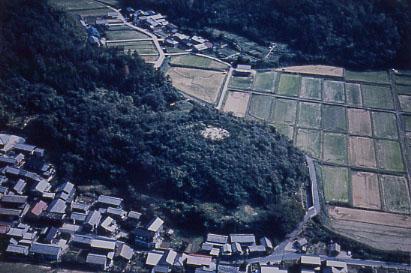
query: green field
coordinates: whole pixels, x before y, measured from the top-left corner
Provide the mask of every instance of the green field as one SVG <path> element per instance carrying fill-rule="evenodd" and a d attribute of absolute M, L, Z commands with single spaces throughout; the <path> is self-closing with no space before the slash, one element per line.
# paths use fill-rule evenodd
<path fill-rule="evenodd" d="M 321 126 L 321 104 L 318 103 L 300 102 L 299 105 L 298 126 L 301 127 L 311 128 L 315 128 L 319 129 Z"/>
<path fill-rule="evenodd" d="M 373 126 L 374 137 L 380 138 L 397 139 L 398 139 L 398 134 L 396 118 L 395 114 L 383 112 L 372 112 L 372 116 Z"/>
<path fill-rule="evenodd" d="M 110 26 L 108 30 L 106 32 L 106 36 L 108 40 L 120 40 L 139 39 L 150 39 L 150 36 L 147 35 L 143 33 L 133 29 L 125 25 L 117 25 L 113 26 Z"/>
<path fill-rule="evenodd" d="M 128 51 L 134 52 L 135 50 L 138 54 L 143 55 L 158 55 L 158 52 L 153 42 L 151 41 L 132 41 L 128 42 L 118 42 L 108 43 L 107 45 L 110 47 L 116 47 L 123 48 L 125 52 L 130 52 Z"/>
<path fill-rule="evenodd" d="M 269 120 L 268 119 L 270 115 L 273 101 L 273 98 L 270 96 L 252 94 L 251 99 L 249 107 L 249 114 L 254 117 L 265 120 Z"/>
<path fill-rule="evenodd" d="M 411 112 L 411 96 L 401 95 L 398 96 L 398 97 L 400 104 L 401 110 L 407 112 Z"/>
<path fill-rule="evenodd" d="M 91 9 L 105 8 L 105 5 L 102 4 L 92 0 L 78 0 L 74 1 L 62 0 L 48 0 L 49 3 L 54 6 L 64 9 L 68 11 L 74 10 Z"/>
<path fill-rule="evenodd" d="M 356 81 L 374 83 L 389 83 L 389 79 L 388 74 L 386 71 L 382 71 L 362 72 L 357 72 L 346 70 L 345 71 L 345 79 L 351 81 Z"/>
<path fill-rule="evenodd" d="M 322 100 L 322 80 L 318 78 L 311 78 L 303 77 L 301 81 L 301 90 L 300 97 L 318 100 Z"/>
<path fill-rule="evenodd" d="M 252 88 L 253 81 L 253 77 L 242 77 L 232 76 L 229 83 L 229 87 L 231 88 L 244 90 L 248 90 Z"/>
<path fill-rule="evenodd" d="M 95 16 L 99 17 L 106 16 L 108 12 L 112 12 L 112 10 L 108 8 L 101 8 L 97 9 L 93 8 L 91 9 L 73 10 L 69 11 L 69 13 L 77 15 L 80 15 L 84 17 L 89 16 Z"/>
<path fill-rule="evenodd" d="M 398 213 L 410 213 L 410 206 L 409 191 L 407 185 L 407 181 L 405 177 L 400 176 L 382 175 L 380 178 L 383 196 L 384 204 L 384 208 L 386 211 Z"/>
<path fill-rule="evenodd" d="M 349 203 L 349 189 L 348 185 L 349 181 L 348 170 L 347 168 L 334 167 L 328 166 L 322 166 L 322 179 L 324 188 L 324 192 L 325 198 L 327 202 L 336 203 Z"/>
<path fill-rule="evenodd" d="M 347 136 L 343 134 L 329 133 L 324 133 L 323 140 L 323 161 L 330 163 L 343 164 L 347 164 Z"/>
<path fill-rule="evenodd" d="M 336 81 L 332 81 L 326 80 L 325 82 L 324 80 L 323 96 L 323 100 L 326 102 L 332 102 L 344 104 L 345 102 L 345 97 L 344 82 Z"/>
<path fill-rule="evenodd" d="M 393 103 L 393 99 L 390 88 L 389 87 L 381 86 L 366 85 L 362 85 L 363 101 L 364 106 L 368 107 L 386 109 L 393 109 L 394 107 Z"/>
<path fill-rule="evenodd" d="M 285 136 L 290 140 L 293 140 L 294 128 L 294 127 L 289 125 L 283 124 L 273 124 L 273 125 L 279 133 Z"/>
<path fill-rule="evenodd" d="M 282 99 L 275 99 L 273 105 L 273 109 L 269 118 L 270 122 L 282 124 L 289 124 L 294 125 L 296 120 L 297 104 L 298 103 L 294 100 Z"/>
<path fill-rule="evenodd" d="M 397 85 L 396 88 L 398 94 L 411 95 L 411 86 Z"/>
<path fill-rule="evenodd" d="M 411 86 L 411 76 L 407 75 L 397 75 L 396 74 L 395 79 L 396 84 L 407 85 Z"/>
<path fill-rule="evenodd" d="M 327 105 L 323 105 L 322 110 L 322 128 L 325 130 L 336 132 L 340 132 L 344 133 L 347 132 L 347 128 L 346 109 L 343 107 L 339 106 Z"/>
<path fill-rule="evenodd" d="M 287 74 L 281 74 L 278 86 L 277 92 L 279 95 L 292 96 L 298 96 L 300 91 L 300 82 L 301 77 L 297 75 Z"/>
<path fill-rule="evenodd" d="M 316 158 L 320 158 L 321 154 L 321 136 L 320 131 L 316 130 L 304 129 L 299 128 L 297 132 L 296 145 L 303 150 L 308 153 L 312 156 Z"/>
<path fill-rule="evenodd" d="M 261 72 L 263 71 L 257 71 L 255 78 L 254 83 L 253 89 L 257 91 L 269 92 L 273 92 L 274 90 L 274 86 L 276 78 L 278 73 L 277 72 L 269 71 Z"/>
<path fill-rule="evenodd" d="M 348 122 L 348 131 L 351 135 L 368 136 L 372 136 L 372 127 L 371 116 L 370 111 L 354 108 L 348 108 L 347 110 Z"/>
<path fill-rule="evenodd" d="M 409 115 L 402 115 L 402 117 L 404 125 L 404 129 L 409 132 L 411 132 L 411 116 Z"/>
<path fill-rule="evenodd" d="M 188 55 L 184 55 L 174 56 L 171 58 L 170 63 L 172 65 L 184 66 L 188 67 L 204 69 L 209 69 L 221 71 L 228 70 L 229 66 L 223 63 L 210 58 L 206 58 L 206 57 L 189 54 Z"/>
<path fill-rule="evenodd" d="M 346 92 L 346 96 L 347 102 L 350 106 L 354 106 L 361 107 L 362 105 L 362 100 L 360 84 L 348 83 L 346 83 L 345 86 Z"/>
<path fill-rule="evenodd" d="M 395 141 L 385 140 L 376 140 L 376 145 L 377 163 L 378 167 L 385 170 L 392 171 L 396 171 L 400 172 L 404 171 L 404 166 L 402 158 L 402 155 L 399 143 Z"/>

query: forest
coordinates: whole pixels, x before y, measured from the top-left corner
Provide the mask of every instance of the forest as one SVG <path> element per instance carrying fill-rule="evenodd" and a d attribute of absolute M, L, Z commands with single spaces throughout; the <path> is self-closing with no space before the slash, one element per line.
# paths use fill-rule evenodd
<path fill-rule="evenodd" d="M 0 124 L 2 132 L 11 132 L 28 137 L 28 141 L 47 149 L 50 160 L 56 165 L 59 179 L 69 179 L 78 185 L 101 184 L 120 191 L 129 202 L 137 203 L 141 194 L 147 195 L 158 203 L 158 212 L 168 217 L 172 224 L 184 226 L 190 223 L 190 229 L 196 232 L 220 229 L 244 231 L 254 228 L 278 238 L 293 228 L 303 215 L 300 196 L 295 193 L 309 181 L 303 154 L 271 127 L 263 124 L 242 120 L 226 114 L 221 114 L 212 108 L 185 101 L 160 71 L 155 70 L 136 55 L 125 55 L 114 49 L 93 47 L 87 44 L 85 31 L 75 18 L 49 7 L 45 1 L 16 0 L 12 1 L 0 1 L 0 89 Z M 231 134 L 221 142 L 203 138 L 200 133 L 207 125 L 223 128 Z M 257 216 L 243 217 L 238 213 L 246 204 L 250 210 L 259 212 Z"/>
<path fill-rule="evenodd" d="M 259 0 L 255 1 L 241 0 L 143 0 L 138 3 L 139 7 L 159 9 L 169 15 L 176 24 L 200 30 L 207 26 L 223 29 L 243 35 L 263 44 L 269 41 L 282 42 L 292 47 L 297 54 L 291 59 L 282 62 L 293 64 L 309 64 L 316 63 L 340 66 L 353 69 L 367 69 L 401 67 L 411 67 L 411 2 L 407 0 L 295 0 Z M 124 5 L 137 5 L 134 0 L 123 0 Z"/>

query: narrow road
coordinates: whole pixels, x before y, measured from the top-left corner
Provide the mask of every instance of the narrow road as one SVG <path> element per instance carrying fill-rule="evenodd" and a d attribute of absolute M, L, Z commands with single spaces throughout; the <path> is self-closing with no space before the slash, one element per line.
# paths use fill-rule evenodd
<path fill-rule="evenodd" d="M 225 83 L 224 84 L 223 89 L 220 96 L 219 101 L 216 107 L 219 111 L 222 111 L 222 107 L 224 100 L 225 97 L 228 89 L 229 82 L 233 72 L 233 69 L 230 65 L 230 68 L 227 74 Z"/>

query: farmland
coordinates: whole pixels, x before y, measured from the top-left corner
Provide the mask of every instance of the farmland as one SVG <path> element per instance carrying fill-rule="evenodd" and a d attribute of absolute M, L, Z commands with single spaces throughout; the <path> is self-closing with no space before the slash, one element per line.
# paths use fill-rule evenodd
<path fill-rule="evenodd" d="M 294 124 L 296 119 L 297 103 L 295 100 L 281 99 L 276 99 L 274 102 L 273 109 L 271 112 L 270 121 L 274 123 L 287 124 Z"/>
<path fill-rule="evenodd" d="M 130 27 L 125 25 L 111 25 L 107 31 L 106 29 L 106 34 L 107 40 L 121 40 L 140 39 L 150 39 L 150 37 L 149 36 Z"/>
<path fill-rule="evenodd" d="M 299 107 L 298 127 L 316 128 L 319 129 L 321 126 L 321 104 L 315 103 L 304 102 L 300 102 Z"/>
<path fill-rule="evenodd" d="M 362 91 L 364 103 L 364 106 L 374 108 L 385 109 L 389 109 L 387 110 L 393 109 L 393 100 L 390 88 L 385 86 L 367 85 L 362 85 Z"/>
<path fill-rule="evenodd" d="M 296 75 L 288 74 L 281 74 L 278 86 L 277 92 L 279 95 L 292 96 L 298 96 L 300 91 L 300 80 L 301 80 L 300 76 Z"/>
<path fill-rule="evenodd" d="M 405 213 L 410 213 L 410 199 L 408 194 L 408 190 L 407 181 L 404 177 L 398 176 L 385 175 L 381 176 L 382 192 L 383 190 L 384 208 L 385 210 L 390 212 Z"/>
<path fill-rule="evenodd" d="M 317 78 L 302 77 L 301 88 L 301 90 L 300 97 L 305 98 L 320 100 L 322 99 L 322 80 Z"/>
<path fill-rule="evenodd" d="M 117 47 L 125 51 L 126 52 L 132 52 L 130 53 L 136 52 L 141 55 L 157 55 L 159 54 L 156 47 L 152 41 L 124 41 L 122 42 L 111 42 L 107 44 L 110 47 Z"/>
<path fill-rule="evenodd" d="M 370 112 L 366 110 L 360 109 L 355 109 L 351 108 L 347 110 L 348 120 L 348 130 L 351 135 L 368 136 L 372 136 L 372 130 Z"/>
<path fill-rule="evenodd" d="M 344 82 L 336 81 L 324 81 L 323 97 L 325 102 L 330 102 L 341 103 L 341 104 L 345 103 L 345 97 Z"/>
<path fill-rule="evenodd" d="M 325 197 L 327 202 L 336 203 L 348 203 L 349 199 L 348 198 L 348 168 L 343 168 L 327 166 L 322 166 L 322 174 L 324 186 L 324 191 Z"/>
<path fill-rule="evenodd" d="M 353 201 L 353 205 L 354 207 L 370 209 L 374 209 L 378 210 L 381 209 L 381 200 L 380 196 L 379 183 L 378 179 L 377 174 L 373 173 L 363 172 L 353 172 L 351 177 Z"/>
<path fill-rule="evenodd" d="M 187 55 L 172 56 L 170 61 L 170 65 L 175 66 L 192 67 L 190 68 L 208 69 L 212 70 L 223 71 L 228 70 L 229 66 L 225 63 L 214 60 L 215 59 L 208 58 L 201 56 L 189 54 L 185 54 Z"/>
<path fill-rule="evenodd" d="M 323 161 L 331 163 L 344 164 L 348 163 L 347 162 L 347 139 L 346 135 L 333 133 L 324 133 L 323 140 Z"/>
<path fill-rule="evenodd" d="M 251 76 L 246 77 L 238 76 L 232 76 L 229 83 L 229 88 L 245 90 L 251 89 L 253 84 L 253 77 Z"/>
<path fill-rule="evenodd" d="M 225 112 L 230 112 L 234 114 L 235 116 L 240 117 L 245 117 L 247 109 L 247 106 L 250 98 L 250 94 L 241 92 L 230 91 L 226 99 L 223 110 Z"/>
<path fill-rule="evenodd" d="M 273 92 L 274 90 L 274 84 L 277 77 L 277 73 L 272 71 L 257 71 L 255 78 L 254 83 L 253 89 L 257 91 Z"/>

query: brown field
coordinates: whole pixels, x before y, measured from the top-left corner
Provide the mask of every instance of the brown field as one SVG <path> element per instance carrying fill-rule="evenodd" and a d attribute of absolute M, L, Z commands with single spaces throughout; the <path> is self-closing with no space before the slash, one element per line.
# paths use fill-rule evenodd
<path fill-rule="evenodd" d="M 353 172 L 351 180 L 352 186 L 352 194 L 353 206 L 356 207 L 370 209 L 377 209 L 377 210 L 381 209 L 381 201 L 379 188 L 379 184 L 377 174 L 373 173 L 363 172 Z"/>
<path fill-rule="evenodd" d="M 249 100 L 250 100 L 250 93 L 241 92 L 229 91 L 224 105 L 223 110 L 225 112 L 232 112 L 234 116 L 241 117 L 245 117 Z"/>
<path fill-rule="evenodd" d="M 350 164 L 358 167 L 362 167 L 375 168 L 376 164 L 375 151 L 373 141 L 372 139 L 363 137 L 349 137 L 349 160 Z"/>
<path fill-rule="evenodd" d="M 364 136 L 372 136 L 371 119 L 370 112 L 366 110 L 358 109 L 348 108 L 348 130 L 350 134 Z"/>
<path fill-rule="evenodd" d="M 209 103 L 215 103 L 218 97 L 226 75 L 224 72 L 211 71 L 205 70 L 177 67 L 172 67 L 167 71 L 167 75 L 171 78 L 174 88 L 175 87 L 188 95 Z"/>
<path fill-rule="evenodd" d="M 344 75 L 344 69 L 339 67 L 328 66 L 320 65 L 306 65 L 302 66 L 294 66 L 277 69 L 277 71 L 282 71 L 286 72 L 297 73 L 315 75 L 320 75 L 338 77 L 343 77 Z"/>

